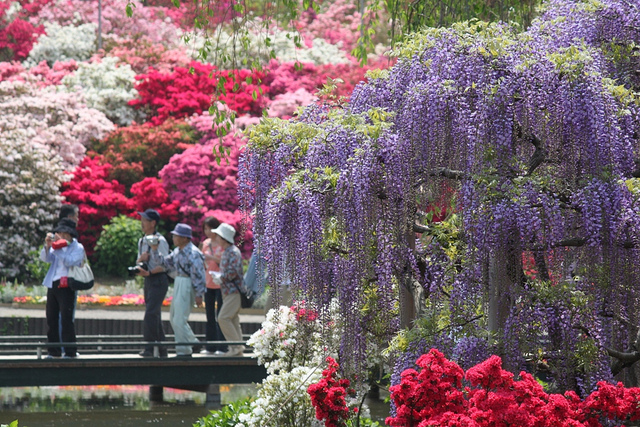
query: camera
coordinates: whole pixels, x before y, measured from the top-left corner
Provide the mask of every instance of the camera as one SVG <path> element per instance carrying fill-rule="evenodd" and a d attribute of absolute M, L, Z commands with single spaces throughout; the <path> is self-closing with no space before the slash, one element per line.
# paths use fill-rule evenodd
<path fill-rule="evenodd" d="M 148 235 L 144 237 L 146 241 L 149 246 L 157 246 L 159 243 L 159 237 L 156 235 Z"/>
<path fill-rule="evenodd" d="M 127 267 L 129 276 L 132 277 L 136 276 L 140 271 L 141 269 L 146 270 L 148 271 L 148 267 L 147 263 L 143 262 L 141 262 L 133 266 Z"/>
<path fill-rule="evenodd" d="M 52 241 L 51 247 L 55 250 L 64 248 L 64 247 L 68 246 L 68 244 L 67 240 L 64 239 L 60 239 L 53 242 Z"/>

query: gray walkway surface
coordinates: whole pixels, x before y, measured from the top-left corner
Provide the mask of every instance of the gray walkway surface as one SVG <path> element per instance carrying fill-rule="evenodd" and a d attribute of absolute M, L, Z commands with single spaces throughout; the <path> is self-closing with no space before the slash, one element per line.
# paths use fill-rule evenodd
<path fill-rule="evenodd" d="M 110 319 L 143 320 L 144 316 L 144 308 L 125 308 L 121 309 L 115 308 L 104 309 L 100 308 L 92 308 L 78 307 L 75 316 L 80 319 Z M 45 318 L 45 305 L 37 305 L 32 308 L 14 307 L 7 305 L 0 305 L 0 317 L 15 317 L 22 318 L 26 317 L 37 318 Z M 262 323 L 266 317 L 261 314 L 249 314 L 240 312 L 240 323 Z M 189 321 L 206 322 L 206 315 L 204 311 L 199 309 L 192 312 Z M 168 307 L 162 311 L 162 319 L 168 321 L 170 315 Z"/>

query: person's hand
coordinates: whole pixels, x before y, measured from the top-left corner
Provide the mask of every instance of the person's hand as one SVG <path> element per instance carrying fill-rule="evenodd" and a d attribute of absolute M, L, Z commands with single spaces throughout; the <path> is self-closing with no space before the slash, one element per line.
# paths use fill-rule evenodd
<path fill-rule="evenodd" d="M 138 271 L 138 275 L 143 277 L 147 277 L 150 276 L 150 272 L 149 271 L 144 269 L 140 267 L 139 267 Z"/>
<path fill-rule="evenodd" d="M 148 262 L 150 258 L 150 256 L 148 252 L 144 252 L 146 253 L 142 253 L 138 259 L 138 262 Z M 157 249 L 157 246 L 156 247 Z"/>
<path fill-rule="evenodd" d="M 200 296 L 195 298 L 196 306 L 197 307 L 202 307 L 203 305 L 203 298 Z"/>

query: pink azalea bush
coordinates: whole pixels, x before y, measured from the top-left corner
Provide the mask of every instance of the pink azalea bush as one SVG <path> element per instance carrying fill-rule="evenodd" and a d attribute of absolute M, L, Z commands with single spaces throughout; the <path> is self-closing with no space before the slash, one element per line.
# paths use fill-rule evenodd
<path fill-rule="evenodd" d="M 63 78 L 77 70 L 78 64 L 74 59 L 67 61 L 56 61 L 51 68 L 46 61 L 42 61 L 38 64 L 32 67 L 27 69 L 19 62 L 0 62 L 0 80 L 28 82 L 40 87 L 55 85 L 60 85 Z"/>
<path fill-rule="evenodd" d="M 220 142 L 215 135 L 210 135 L 202 140 L 200 144 L 191 147 L 179 154 L 174 155 L 166 166 L 160 171 L 159 176 L 172 201 L 176 201 L 180 203 L 179 214 L 182 221 L 192 226 L 197 236 L 201 237 L 201 224 L 204 217 L 209 216 L 215 216 L 221 221 L 230 223 L 239 231 L 243 228 L 242 223 L 243 216 L 239 210 L 237 191 L 238 160 L 241 147 L 246 143 L 243 138 L 230 134 L 222 139 L 222 144 L 231 152 L 218 164 L 214 151 L 214 146 Z M 239 239 L 243 239 L 244 243 L 241 248 L 246 255 L 250 253 L 251 247 L 251 234 L 248 229 L 243 236 L 238 233 Z"/>
<path fill-rule="evenodd" d="M 340 44 L 342 48 L 349 52 L 355 47 L 358 38 L 360 34 L 358 28 L 360 24 L 361 16 L 357 9 L 357 4 L 346 0 L 336 0 L 332 2 L 320 3 L 320 12 L 316 13 L 312 10 L 305 12 L 302 16 L 302 20 L 294 24 L 303 35 L 307 43 L 315 38 L 322 38 L 333 44 Z"/>
<path fill-rule="evenodd" d="M 154 43 L 170 46 L 175 46 L 179 40 L 178 26 L 174 21 L 181 18 L 183 9 L 160 7 L 137 7 L 134 14 L 130 19 L 125 16 L 126 0 L 102 0 L 102 31 L 106 47 L 112 39 L 112 45 L 116 45 L 121 38 L 134 39 L 145 36 Z M 47 22 L 61 25 L 98 24 L 98 10 L 94 3 L 78 0 L 53 0 L 42 8 L 37 15 L 31 17 L 30 22 L 36 26 Z"/>

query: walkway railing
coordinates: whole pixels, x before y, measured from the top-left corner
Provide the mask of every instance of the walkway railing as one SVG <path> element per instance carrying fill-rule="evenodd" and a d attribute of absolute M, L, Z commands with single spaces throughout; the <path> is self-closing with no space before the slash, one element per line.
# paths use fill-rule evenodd
<path fill-rule="evenodd" d="M 245 341 L 232 342 L 226 341 L 206 341 L 197 336 L 200 341 L 196 343 L 190 342 L 179 342 L 171 341 L 172 335 L 167 336 L 168 341 L 158 342 L 150 342 L 144 341 L 142 335 L 89 335 L 87 336 L 78 336 L 75 343 L 48 343 L 46 336 L 0 336 L 0 359 L 4 356 L 35 356 L 40 359 L 47 355 L 47 349 L 51 347 L 76 347 L 82 355 L 115 355 L 134 354 L 152 345 L 155 357 L 159 357 L 162 349 L 168 350 L 178 346 L 193 346 L 195 354 L 202 348 L 225 345 L 246 345 Z"/>

